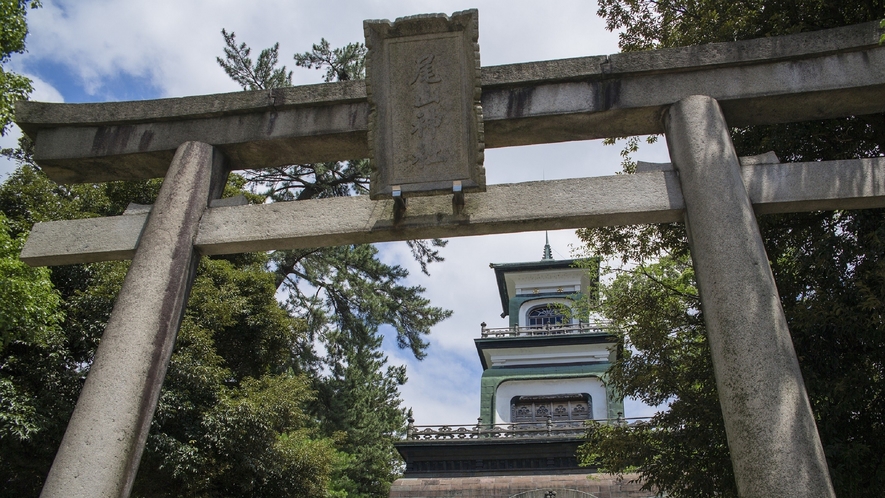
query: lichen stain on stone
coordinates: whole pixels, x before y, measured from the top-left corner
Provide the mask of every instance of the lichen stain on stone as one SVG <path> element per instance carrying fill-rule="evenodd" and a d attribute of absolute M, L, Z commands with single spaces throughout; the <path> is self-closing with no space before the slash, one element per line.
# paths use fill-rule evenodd
<path fill-rule="evenodd" d="M 97 155 L 108 154 L 118 154 L 123 152 L 134 130 L 134 126 L 127 125 L 121 126 L 111 126 L 99 127 L 95 134 L 91 150 L 93 154 Z"/>
<path fill-rule="evenodd" d="M 609 110 L 615 107 L 619 104 L 620 97 L 621 79 L 611 79 L 592 83 L 595 87 L 595 106 L 597 111 Z"/>
<path fill-rule="evenodd" d="M 356 128 L 358 119 L 364 115 L 360 107 L 353 106 L 349 112 L 349 124 L 351 128 Z"/>
<path fill-rule="evenodd" d="M 527 88 L 519 88 L 509 91 L 506 115 L 509 118 L 516 118 L 521 117 L 525 114 L 527 109 L 530 106 L 534 90 L 532 86 Z"/>
<path fill-rule="evenodd" d="M 151 130 L 147 130 L 142 133 L 141 138 L 139 142 L 138 150 L 141 152 L 145 152 L 149 147 L 151 143 L 155 133 Z"/>
<path fill-rule="evenodd" d="M 265 135 L 269 136 L 273 133 L 276 121 L 278 114 L 276 111 L 270 111 L 267 115 L 267 126 L 265 131 Z"/>

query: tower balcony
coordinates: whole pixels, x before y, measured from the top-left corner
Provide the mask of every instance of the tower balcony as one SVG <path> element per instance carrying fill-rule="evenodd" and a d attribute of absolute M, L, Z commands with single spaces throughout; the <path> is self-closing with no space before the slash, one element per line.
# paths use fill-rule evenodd
<path fill-rule="evenodd" d="M 596 321 L 592 322 L 584 322 L 568 324 L 551 324 L 536 326 L 514 326 L 503 328 L 487 328 L 485 323 L 481 323 L 481 338 L 535 337 L 546 336 L 572 335 L 583 334 L 607 334 L 612 331 L 612 327 L 610 323 L 606 321 Z"/>
<path fill-rule="evenodd" d="M 620 412 L 618 418 L 575 421 L 556 421 L 549 417 L 546 422 L 489 424 L 484 423 L 479 418 L 476 424 L 452 425 L 414 425 L 414 419 L 409 418 L 405 439 L 414 441 L 437 442 L 464 440 L 484 440 L 489 441 L 507 439 L 553 439 L 557 438 L 580 439 L 585 435 L 592 425 L 596 424 L 625 426 L 640 423 L 647 424 L 651 417 L 636 417 L 626 418 Z"/>

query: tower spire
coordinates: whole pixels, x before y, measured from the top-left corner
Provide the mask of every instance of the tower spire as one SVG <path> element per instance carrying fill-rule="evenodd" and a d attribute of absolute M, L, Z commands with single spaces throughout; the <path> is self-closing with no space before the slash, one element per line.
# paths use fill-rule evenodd
<path fill-rule="evenodd" d="M 545 230 L 545 244 L 543 254 L 542 261 L 547 260 L 553 260 L 552 253 L 549 242 L 549 236 L 547 232 Z"/>

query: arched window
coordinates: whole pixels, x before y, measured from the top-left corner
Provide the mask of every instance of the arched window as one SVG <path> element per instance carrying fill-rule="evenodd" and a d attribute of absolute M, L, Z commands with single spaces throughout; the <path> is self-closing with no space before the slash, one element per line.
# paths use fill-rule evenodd
<path fill-rule="evenodd" d="M 557 325 L 564 323 L 565 317 L 557 307 L 549 305 L 545 305 L 531 308 L 527 315 L 527 326 Z"/>

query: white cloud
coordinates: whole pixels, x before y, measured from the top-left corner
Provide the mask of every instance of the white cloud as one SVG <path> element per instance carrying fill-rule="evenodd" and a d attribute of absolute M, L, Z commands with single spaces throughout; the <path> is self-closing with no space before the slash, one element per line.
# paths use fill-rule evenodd
<path fill-rule="evenodd" d="M 404 407 L 413 409 L 414 417 L 418 425 L 447 424 L 466 424 L 475 421 L 479 413 L 479 381 L 481 370 L 475 351 L 472 356 L 437 348 L 431 348 L 427 358 L 420 362 L 408 357 L 409 352 L 398 350 L 388 351 L 391 364 L 407 366 L 408 381 L 401 389 Z"/>
<path fill-rule="evenodd" d="M 33 91 L 29 98 L 30 100 L 44 102 L 63 103 L 64 99 L 62 95 L 54 86 L 40 78 L 31 74 L 24 74 L 32 80 Z"/>
<path fill-rule="evenodd" d="M 24 56 L 26 64 L 43 60 L 67 66 L 89 95 L 104 95 L 106 80 L 122 73 L 149 81 L 166 97 L 238 90 L 214 61 L 222 52 L 221 28 L 236 31 L 239 40 L 248 43 L 256 57 L 261 49 L 280 41 L 281 63 L 293 68 L 292 53 L 309 50 L 323 36 L 336 46 L 363 40 L 362 23 L 364 19 L 393 18 L 427 12 L 451 13 L 469 7 L 462 2 L 446 0 L 416 2 L 394 1 L 330 1 L 326 2 L 271 0 L 259 3 L 239 1 L 200 0 L 155 0 L 151 2 L 121 2 L 110 0 L 45 1 L 43 8 L 29 12 L 31 34 L 28 40 L 29 54 Z M 612 53 L 616 51 L 616 35 L 605 31 L 602 20 L 595 16 L 595 4 L 591 2 L 558 2 L 555 8 L 547 8 L 534 1 L 478 1 L 469 3 L 480 10 L 480 41 L 483 64 L 489 65 Z M 322 73 L 296 69 L 297 83 L 319 82 Z"/>

